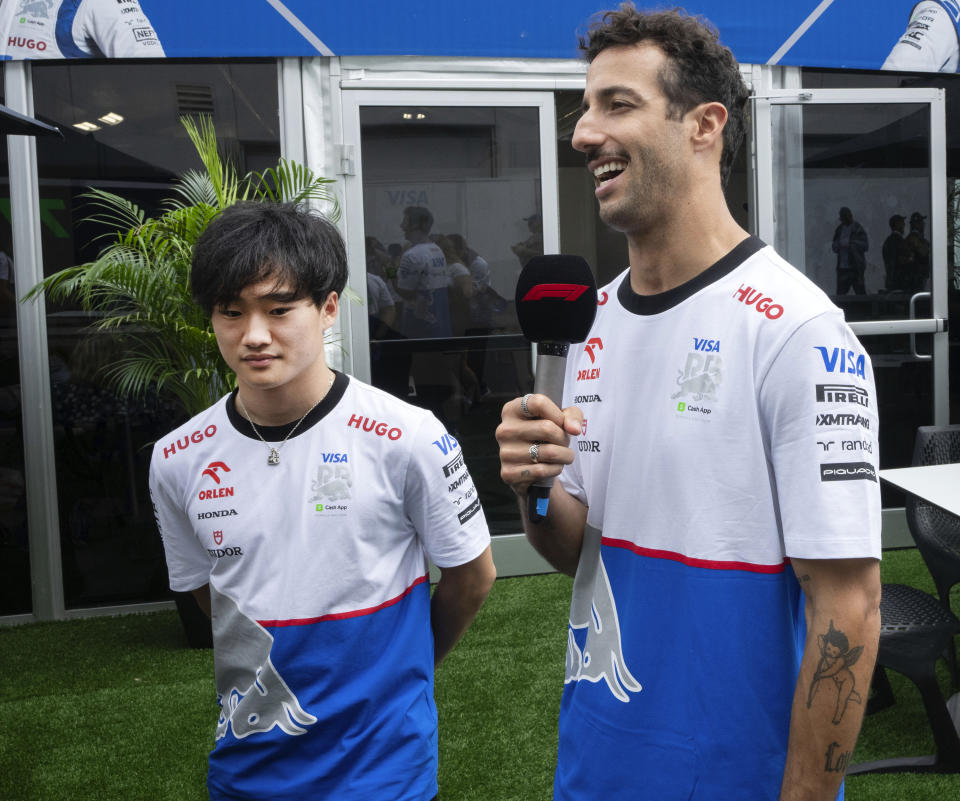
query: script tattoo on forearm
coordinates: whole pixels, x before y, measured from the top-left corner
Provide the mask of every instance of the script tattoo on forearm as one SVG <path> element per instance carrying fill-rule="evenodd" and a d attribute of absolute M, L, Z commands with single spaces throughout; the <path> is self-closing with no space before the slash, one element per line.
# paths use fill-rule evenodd
<path fill-rule="evenodd" d="M 821 656 L 809 689 L 807 707 L 809 709 L 818 690 L 828 679 L 832 680 L 832 686 L 836 689 L 837 699 L 832 722 L 837 726 L 841 721 L 851 700 L 862 704 L 862 697 L 856 690 L 855 677 L 849 668 L 856 663 L 863 651 L 863 646 L 850 647 L 848 639 L 844 633 L 834 628 L 833 619 L 826 634 L 818 635 L 818 645 Z"/>
<path fill-rule="evenodd" d="M 835 741 L 830 744 L 826 753 L 826 757 L 825 772 L 831 772 L 844 773 L 849 765 L 852 754 L 851 750 L 835 754 L 836 750 L 841 746 Z"/>

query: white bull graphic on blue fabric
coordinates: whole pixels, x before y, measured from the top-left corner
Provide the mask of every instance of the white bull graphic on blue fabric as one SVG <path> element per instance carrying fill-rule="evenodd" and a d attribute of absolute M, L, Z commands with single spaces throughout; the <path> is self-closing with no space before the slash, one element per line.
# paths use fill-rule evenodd
<path fill-rule="evenodd" d="M 565 675 L 565 684 L 583 680 L 594 682 L 605 681 L 611 693 L 620 701 L 629 703 L 629 693 L 641 692 L 642 686 L 629 672 L 623 653 L 619 621 L 612 591 L 600 551 L 601 531 L 588 525 L 585 530 L 580 561 L 574 582 L 569 625 Z M 575 631 L 587 629 L 585 644 L 581 650 L 576 641 Z"/>
<path fill-rule="evenodd" d="M 211 585 L 211 597 L 215 643 L 214 657 L 216 682 L 221 709 L 216 735 L 217 741 L 225 737 L 229 728 L 240 739 L 278 727 L 290 736 L 304 734 L 307 726 L 317 723 L 317 718 L 304 710 L 299 701 L 273 665 L 270 655 L 274 639 L 260 624 L 244 615 L 230 597 L 216 591 Z"/>

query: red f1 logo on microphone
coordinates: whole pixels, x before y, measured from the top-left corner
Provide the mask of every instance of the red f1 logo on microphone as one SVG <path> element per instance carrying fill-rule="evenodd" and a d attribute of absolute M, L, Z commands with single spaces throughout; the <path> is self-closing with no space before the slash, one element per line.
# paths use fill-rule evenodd
<path fill-rule="evenodd" d="M 582 295 L 588 288 L 588 286 L 575 284 L 563 283 L 558 283 L 554 284 L 540 284 L 536 285 L 529 290 L 522 299 L 522 302 L 539 300 L 549 298 L 555 298 L 567 301 L 574 301 Z"/>
<path fill-rule="evenodd" d="M 603 344 L 601 338 L 590 338 L 585 347 L 585 351 L 590 359 L 591 363 L 595 363 L 595 357 L 593 349 L 595 346 L 599 350 L 603 350 Z"/>

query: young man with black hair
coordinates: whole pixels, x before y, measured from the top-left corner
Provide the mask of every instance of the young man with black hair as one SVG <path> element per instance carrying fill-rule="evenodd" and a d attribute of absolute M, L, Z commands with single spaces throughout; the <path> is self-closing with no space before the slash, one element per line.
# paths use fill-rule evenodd
<path fill-rule="evenodd" d="M 238 389 L 155 444 L 151 467 L 151 491 L 174 591 L 192 591 L 213 620 L 216 683 L 221 712 L 207 778 L 211 799 L 309 799 L 427 801 L 437 794 L 437 728 L 432 672 L 472 622 L 494 579 L 487 525 L 459 446 L 432 415 L 326 366 L 323 333 L 334 323 L 347 274 L 344 246 L 336 229 L 321 217 L 293 205 L 239 203 L 213 220 L 194 249 L 191 279 L 193 297 L 210 316 L 222 355 L 237 376 Z M 426 556 L 439 566 L 442 575 L 431 600 Z"/>
<path fill-rule="evenodd" d="M 629 267 L 599 292 L 598 316 L 585 345 L 570 350 L 561 409 L 544 395 L 531 394 L 505 404 L 498 432 L 502 476 L 523 502 L 532 480 L 557 475 L 544 523 L 523 522 L 529 540 L 558 569 L 574 575 L 554 798 L 565 801 L 715 801 L 719 799 L 835 799 L 860 726 L 878 643 L 880 526 L 876 402 L 871 364 L 838 310 L 820 289 L 738 225 L 728 211 L 722 188 L 743 136 L 746 92 L 736 61 L 707 23 L 679 12 L 643 13 L 626 4 L 597 20 L 582 44 L 589 62 L 582 108 L 572 145 L 585 154 L 602 220 L 628 238 Z"/>

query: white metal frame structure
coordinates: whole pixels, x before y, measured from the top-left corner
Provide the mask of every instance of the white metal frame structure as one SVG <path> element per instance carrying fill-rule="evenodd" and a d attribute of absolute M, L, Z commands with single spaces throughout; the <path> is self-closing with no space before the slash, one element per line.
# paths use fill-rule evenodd
<path fill-rule="evenodd" d="M 931 295 L 931 317 L 851 322 L 851 327 L 859 337 L 895 334 L 932 334 L 933 425 L 949 423 L 948 319 L 946 217 L 946 126 L 944 90 L 927 88 L 890 89 L 830 89 L 768 88 L 772 82 L 768 78 L 759 82 L 764 85 L 751 99 L 753 106 L 753 169 L 751 213 L 754 233 L 766 242 L 776 243 L 778 228 L 777 210 L 779 202 L 782 215 L 794 225 L 803 218 L 803 195 L 773 196 L 777 183 L 773 115 L 774 107 L 806 107 L 816 105 L 926 105 L 929 111 L 929 129 L 931 273 L 932 292 L 914 296 L 911 300 L 911 311 L 920 296 Z M 902 509 L 886 509 L 884 513 L 884 547 L 913 545 Z M 786 117 L 783 122 L 788 134 L 780 144 L 788 149 L 800 141 L 802 122 L 800 115 Z M 788 242 L 788 253 L 782 254 L 792 263 L 803 264 L 803 242 Z M 795 192 L 802 193 L 802 188 L 791 183 Z"/>

